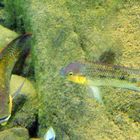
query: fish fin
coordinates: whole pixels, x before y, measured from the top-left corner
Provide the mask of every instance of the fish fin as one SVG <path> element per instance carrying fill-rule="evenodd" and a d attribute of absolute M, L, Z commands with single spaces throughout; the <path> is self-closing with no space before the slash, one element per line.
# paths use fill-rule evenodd
<path fill-rule="evenodd" d="M 44 136 L 44 140 L 55 140 L 55 132 L 53 128 L 51 127 L 50 127 Z"/>
<path fill-rule="evenodd" d="M 6 121 L 2 123 L 1 122 L 1 126 L 3 126 L 7 125 L 7 121 Z"/>
<path fill-rule="evenodd" d="M 13 106 L 12 102 L 13 104 L 13 99 L 11 95 L 9 95 L 9 111 L 10 115 L 12 111 L 12 104 Z"/>
<path fill-rule="evenodd" d="M 20 86 L 14 93 L 12 97 L 14 99 L 20 92 L 22 88 L 23 87 L 26 80 L 27 79 L 25 79 Z"/>
<path fill-rule="evenodd" d="M 3 126 L 5 126 L 6 125 L 8 121 L 11 116 L 11 114 L 3 120 L 0 121 L 0 125 Z"/>
<path fill-rule="evenodd" d="M 98 87 L 94 86 L 89 86 L 88 88 L 90 96 L 95 99 L 95 100 L 101 104 L 103 104 L 103 102 L 100 90 Z"/>

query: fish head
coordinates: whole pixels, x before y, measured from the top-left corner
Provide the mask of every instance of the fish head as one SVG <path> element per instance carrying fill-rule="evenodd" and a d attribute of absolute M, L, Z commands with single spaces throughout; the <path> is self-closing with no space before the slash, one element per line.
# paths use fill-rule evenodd
<path fill-rule="evenodd" d="M 6 126 L 7 122 L 11 116 L 12 106 L 12 98 L 10 95 L 7 101 L 5 97 L 4 99 L 1 95 L 0 102 L 0 125 L 4 126 L 5 124 Z"/>
<path fill-rule="evenodd" d="M 63 76 L 74 75 L 82 75 L 83 73 L 83 71 L 85 67 L 85 65 L 78 62 L 74 62 L 69 64 L 68 65 L 60 70 L 60 74 Z"/>
<path fill-rule="evenodd" d="M 86 78 L 84 74 L 85 66 L 85 65 L 78 62 L 74 62 L 69 64 L 68 65 L 60 70 L 60 74 L 63 76 L 67 77 L 68 80 L 76 83 L 83 84 L 86 82 Z"/>

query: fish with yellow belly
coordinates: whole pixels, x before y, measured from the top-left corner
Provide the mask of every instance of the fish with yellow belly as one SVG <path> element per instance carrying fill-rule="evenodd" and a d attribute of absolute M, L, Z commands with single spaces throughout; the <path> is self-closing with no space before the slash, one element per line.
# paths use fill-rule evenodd
<path fill-rule="evenodd" d="M 83 62 L 75 62 L 68 64 L 66 67 L 62 68 L 60 72 L 62 76 L 65 76 L 68 80 L 79 84 L 88 86 L 93 96 L 98 102 L 103 103 L 102 97 L 98 87 L 113 87 L 127 89 L 132 90 L 138 92 L 140 92 L 140 69 L 134 69 L 120 66 L 114 65 L 103 64 L 99 63 Z"/>

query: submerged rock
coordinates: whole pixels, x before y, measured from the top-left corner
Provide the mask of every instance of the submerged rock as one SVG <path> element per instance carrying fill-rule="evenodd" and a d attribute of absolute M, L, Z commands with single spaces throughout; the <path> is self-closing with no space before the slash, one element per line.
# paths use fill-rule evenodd
<path fill-rule="evenodd" d="M 13 95 L 16 91 L 21 85 L 24 81 L 24 84 L 22 88 L 21 89 L 20 93 L 18 94 L 23 95 L 24 95 L 29 98 L 29 97 L 33 97 L 36 96 L 36 92 L 31 82 L 27 79 L 21 76 L 15 75 L 13 74 L 11 78 L 10 85 L 10 93 L 13 97 Z"/>
<path fill-rule="evenodd" d="M 59 69 L 67 63 L 82 59 L 93 61 L 98 61 L 112 63 L 115 61 L 120 64 L 129 63 L 131 59 L 133 64 L 138 63 L 139 57 L 136 57 L 136 53 L 133 55 L 135 59 L 132 59 L 132 51 L 128 47 L 133 48 L 136 52 L 140 49 L 135 49 L 138 43 L 137 41 L 132 47 L 132 42 L 128 42 L 129 38 L 133 35 L 132 30 L 127 34 L 124 34 L 123 30 L 128 31 L 130 18 L 127 18 L 131 15 L 135 15 L 130 24 L 139 23 L 135 18 L 138 18 L 136 10 L 130 14 L 130 10 L 136 3 L 124 2 L 130 4 L 126 8 L 126 5 L 120 1 L 113 0 L 109 2 L 93 1 L 73 1 L 53 2 L 49 0 L 45 2 L 31 0 L 30 2 L 26 0 L 21 0 L 17 5 L 16 1 L 7 1 L 7 5 L 9 6 L 9 16 L 11 20 L 9 24 L 13 23 L 15 15 L 10 5 L 14 4 L 16 9 L 16 19 L 22 16 L 24 21 L 26 30 L 30 29 L 34 35 L 33 43 L 34 47 L 33 51 L 35 62 L 35 73 L 39 95 L 39 102 L 42 103 L 39 113 L 39 127 L 40 135 L 44 135 L 48 126 L 52 125 L 56 132 L 56 137 L 61 140 L 65 133 L 68 135 L 69 139 L 76 140 L 89 140 L 93 139 L 100 140 L 106 139 L 107 140 L 133 139 L 138 140 L 140 136 L 139 131 L 140 126 L 128 117 L 127 110 L 129 110 L 131 104 L 135 98 L 131 98 L 128 92 L 110 88 L 106 89 L 102 88 L 103 98 L 105 101 L 105 106 L 100 106 L 93 100 L 86 97 L 86 92 L 83 87 L 71 83 L 67 83 L 59 77 Z M 122 60 L 121 54 L 123 49 L 121 43 L 120 39 L 124 38 L 123 44 L 130 55 L 124 55 Z M 119 15 L 120 22 L 115 21 L 117 15 Z M 120 13 L 120 8 L 129 14 Z M 131 38 L 134 38 L 139 41 L 139 36 L 137 35 Z M 124 16 L 128 19 L 123 22 L 122 16 Z M 138 29 L 133 25 L 137 34 Z M 19 26 L 21 20 L 17 20 Z M 123 54 L 127 54 L 124 51 Z M 111 60 L 109 56 L 112 56 Z"/>
<path fill-rule="evenodd" d="M 10 93 L 13 97 L 19 87 L 23 84 L 23 86 L 19 92 L 13 100 L 13 110 L 12 114 L 11 119 L 10 119 L 7 127 L 20 126 L 25 127 L 29 129 L 29 131 L 33 131 L 30 129 L 34 129 L 38 126 L 33 126 L 36 125 L 37 113 L 38 113 L 37 110 L 38 106 L 37 105 L 37 95 L 35 89 L 32 84 L 29 80 L 23 77 L 16 75 L 12 75 L 10 83 Z M 24 85 L 23 83 L 24 81 Z M 35 131 L 37 130 L 33 130 Z M 37 132 L 33 132 L 35 133 Z"/>
<path fill-rule="evenodd" d="M 5 130 L 0 132 L 0 140 L 29 140 L 29 136 L 28 131 L 26 128 L 18 127 L 20 128 L 13 128 Z"/>
<path fill-rule="evenodd" d="M 17 33 L 6 28 L 0 25 L 0 33 L 1 31 L 0 38 L 0 50 L 4 47 L 10 42 L 18 36 L 18 34 Z"/>

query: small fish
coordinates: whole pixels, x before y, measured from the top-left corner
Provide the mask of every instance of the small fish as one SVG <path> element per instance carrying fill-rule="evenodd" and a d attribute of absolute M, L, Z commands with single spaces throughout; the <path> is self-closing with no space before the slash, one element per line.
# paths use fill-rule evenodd
<path fill-rule="evenodd" d="M 88 86 L 91 88 L 92 91 L 97 93 L 95 97 L 95 93 L 94 92 L 94 96 L 99 102 L 103 102 L 101 100 L 101 96 L 99 93 L 99 90 L 92 88 L 91 87 L 106 87 L 104 86 L 113 87 L 127 89 L 135 91 L 140 92 L 140 70 L 138 69 L 133 69 L 125 67 L 114 65 L 113 66 L 111 65 L 98 63 L 94 63 L 84 62 L 86 63 L 80 62 L 73 62 L 75 63 L 71 63 L 64 68 L 62 68 L 60 72 L 62 76 L 66 76 L 68 80 L 76 83 Z M 96 92 L 97 90 L 98 92 Z"/>
<path fill-rule="evenodd" d="M 7 122 L 11 115 L 12 109 L 12 101 L 13 97 L 11 97 L 10 92 L 10 80 L 12 71 L 15 64 L 21 55 L 25 50 L 29 48 L 28 44 L 27 46 L 27 40 L 32 36 L 30 35 L 32 34 L 29 33 L 21 35 L 9 43 L 4 49 L 0 51 L 0 124 L 4 124 L 3 125 Z M 18 94 L 23 85 L 21 85 L 15 94 L 15 97 L 17 93 Z"/>
<path fill-rule="evenodd" d="M 55 133 L 55 132 L 53 128 L 51 127 L 50 127 L 44 136 L 44 140 L 55 140 L 55 136 L 56 138 Z"/>

